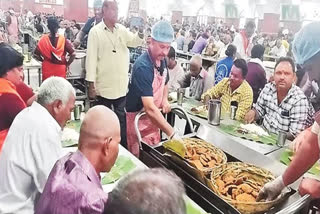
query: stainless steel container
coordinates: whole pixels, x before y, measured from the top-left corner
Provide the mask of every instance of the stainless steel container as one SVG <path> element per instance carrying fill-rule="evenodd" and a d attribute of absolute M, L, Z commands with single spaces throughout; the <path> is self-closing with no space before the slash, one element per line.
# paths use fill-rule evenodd
<path fill-rule="evenodd" d="M 73 112 L 74 112 L 74 120 L 80 120 L 81 115 L 82 107 L 81 105 L 75 105 Z"/>
<path fill-rule="evenodd" d="M 209 124 L 217 126 L 220 125 L 221 109 L 221 101 L 219 100 L 210 100 L 208 103 L 208 122 Z"/>
<path fill-rule="evenodd" d="M 23 54 L 26 54 L 30 51 L 29 50 L 28 44 L 23 44 L 22 46 L 22 50 Z"/>
<path fill-rule="evenodd" d="M 32 53 L 30 52 L 28 52 L 27 55 L 27 61 L 30 62 L 32 57 Z"/>
<path fill-rule="evenodd" d="M 185 92 L 185 89 L 183 88 L 179 88 L 177 91 L 177 104 L 181 106 L 182 106 L 184 96 Z"/>
<path fill-rule="evenodd" d="M 283 147 L 285 144 L 287 136 L 287 133 L 283 131 L 281 131 L 278 133 L 278 137 L 277 144 L 279 147 Z"/>
<path fill-rule="evenodd" d="M 69 74 L 68 79 L 81 79 L 85 78 L 85 66 L 86 54 L 85 52 L 80 50 L 76 50 L 76 55 L 74 60 L 72 64 L 70 65 L 69 70 Z"/>
<path fill-rule="evenodd" d="M 191 97 L 190 96 L 190 87 L 186 87 L 188 88 L 185 88 L 185 92 L 184 96 L 187 98 Z"/>
<path fill-rule="evenodd" d="M 231 104 L 230 111 L 230 118 L 233 120 L 235 120 L 236 113 L 237 109 L 237 106 L 232 106 Z"/>

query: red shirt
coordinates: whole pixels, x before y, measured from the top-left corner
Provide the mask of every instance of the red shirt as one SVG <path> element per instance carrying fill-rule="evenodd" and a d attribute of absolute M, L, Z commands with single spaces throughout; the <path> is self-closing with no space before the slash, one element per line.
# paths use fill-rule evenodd
<path fill-rule="evenodd" d="M 25 103 L 18 97 L 14 94 L 4 93 L 6 94 L 0 94 L 0 131 L 7 129 L 10 127 L 13 121 L 17 114 L 25 108 Z"/>
<path fill-rule="evenodd" d="M 23 82 L 20 83 L 22 84 L 16 85 L 16 90 L 27 106 L 27 102 L 33 95 L 34 97 L 34 94 L 31 88 Z"/>

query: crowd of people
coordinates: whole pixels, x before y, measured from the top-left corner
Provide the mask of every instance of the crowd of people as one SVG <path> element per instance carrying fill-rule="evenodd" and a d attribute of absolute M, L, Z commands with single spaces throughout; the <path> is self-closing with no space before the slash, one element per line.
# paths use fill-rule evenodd
<path fill-rule="evenodd" d="M 10 42 L 2 41 L 0 47 L 0 175 L 0 213 L 121 213 L 185 213 L 184 190 L 181 180 L 172 173 L 160 169 L 136 171 L 124 178 L 110 195 L 103 192 L 100 180 L 100 173 L 110 171 L 118 156 L 119 143 L 139 158 L 139 143 L 134 124 L 137 114 L 146 111 L 137 125 L 143 141 L 150 145 L 157 145 L 161 140 L 160 130 L 170 139 L 181 141 L 181 137 L 172 124 L 162 116 L 172 110 L 168 100 L 169 92 L 175 92 L 182 87 L 189 90 L 188 96 L 205 104 L 212 99 L 220 99 L 223 112 L 228 113 L 233 106 L 237 107 L 235 119 L 243 123 L 259 123 L 270 133 L 286 132 L 296 151 L 296 156 L 283 175 L 266 185 L 259 194 L 259 199 L 274 199 L 284 187 L 294 182 L 318 160 L 320 151 L 318 141 L 320 119 L 315 112 L 317 102 L 311 102 L 312 86 L 320 82 L 320 23 L 316 22 L 305 26 L 295 37 L 288 32 L 281 32 L 277 39 L 256 33 L 256 24 L 249 20 L 243 29 L 238 31 L 221 25 L 203 26 L 194 24 L 172 25 L 164 20 L 149 23 L 143 28 L 129 29 L 118 21 L 118 6 L 114 0 L 95 1 L 95 14 L 80 30 L 74 23 L 69 25 L 54 16 L 36 19 L 46 33 L 41 36 L 34 53 L 35 57 L 42 62 L 43 82 L 35 95 L 23 81 L 23 55 L 9 45 L 18 41 L 16 35 L 8 32 Z M 78 151 L 64 156 L 61 147 L 61 132 L 68 121 L 75 104 L 76 93 L 73 87 L 66 79 L 67 68 L 74 59 L 74 49 L 82 45 L 87 36 L 86 80 L 88 84 L 88 94 L 93 106 L 86 114 L 81 126 Z M 315 198 L 320 198 L 320 183 L 312 179 L 304 179 L 300 187 L 300 194 L 310 194 Z M 144 45 L 148 49 L 135 61 L 129 79 L 129 49 Z M 189 68 L 186 72 L 180 65 L 176 56 L 177 51 L 193 53 Z M 273 74 L 268 74 L 263 64 L 266 53 L 279 57 L 275 65 Z M 218 60 L 212 76 L 203 65 L 203 55 L 215 56 Z M 20 22 L 11 8 L 5 22 L 17 27 Z M 26 10 L 23 20 L 27 24 L 34 16 Z M 73 33 L 74 26 L 78 31 Z"/>
<path fill-rule="evenodd" d="M 201 25 L 194 23 L 190 24 L 186 22 L 181 25 L 174 25 L 175 35 L 175 40 L 172 45 L 179 51 L 188 52 L 213 57 L 220 59 L 225 57 L 225 51 L 229 44 L 234 44 L 238 49 L 238 53 L 240 57 L 245 58 L 251 57 L 251 51 L 254 45 L 261 44 L 264 48 L 264 54 L 273 57 L 278 57 L 292 56 L 292 52 L 290 46 L 293 40 L 293 33 L 286 29 L 280 29 L 278 34 L 269 34 L 258 32 L 253 21 L 247 23 L 245 27 L 246 32 L 236 29 L 233 25 L 229 27 L 222 22 L 205 25 Z M 246 40 L 246 43 L 242 42 Z"/>

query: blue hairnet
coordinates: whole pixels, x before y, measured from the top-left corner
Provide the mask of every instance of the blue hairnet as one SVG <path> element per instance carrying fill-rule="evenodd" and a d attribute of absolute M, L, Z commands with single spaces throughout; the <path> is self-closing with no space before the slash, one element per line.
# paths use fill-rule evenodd
<path fill-rule="evenodd" d="M 293 45 L 292 49 L 295 60 L 297 64 L 302 65 L 304 64 L 310 59 L 318 53 L 320 52 L 320 22 L 314 22 L 305 26 L 296 34 L 292 45 Z"/>
<path fill-rule="evenodd" d="M 166 21 L 163 20 L 158 22 L 152 27 L 151 37 L 155 40 L 159 42 L 167 43 L 171 43 L 173 41 L 174 37 L 174 31 L 170 23 Z"/>

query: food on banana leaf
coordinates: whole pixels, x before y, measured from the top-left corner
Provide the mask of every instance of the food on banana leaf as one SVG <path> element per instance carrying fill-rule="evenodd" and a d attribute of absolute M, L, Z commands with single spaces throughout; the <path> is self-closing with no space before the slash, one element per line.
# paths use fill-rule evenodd
<path fill-rule="evenodd" d="M 173 92 L 169 93 L 168 97 L 168 101 L 171 102 L 177 101 L 177 93 L 176 92 Z"/>
<path fill-rule="evenodd" d="M 230 201 L 245 202 L 256 202 L 257 197 L 259 192 L 264 185 L 268 182 L 274 179 L 274 176 L 268 171 L 258 167 L 251 165 L 238 162 L 233 163 L 227 163 L 215 168 L 212 172 L 211 176 L 211 180 L 214 191 L 221 195 L 225 199 Z"/>
<path fill-rule="evenodd" d="M 269 135 L 263 128 L 258 126 L 254 124 L 240 124 L 240 128 L 241 130 L 245 130 L 250 133 L 256 134 L 260 136 L 269 136 Z"/>
<path fill-rule="evenodd" d="M 208 112 L 208 107 L 205 105 L 200 106 L 191 108 L 191 112 L 195 113 L 196 114 L 207 114 Z"/>

